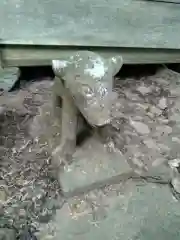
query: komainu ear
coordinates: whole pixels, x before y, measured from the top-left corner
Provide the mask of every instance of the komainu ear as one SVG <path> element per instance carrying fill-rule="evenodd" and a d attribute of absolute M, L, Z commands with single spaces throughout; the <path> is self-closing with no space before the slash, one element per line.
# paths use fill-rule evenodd
<path fill-rule="evenodd" d="M 115 76 L 120 70 L 123 64 L 123 60 L 122 56 L 118 55 L 113 57 L 112 57 L 109 59 L 110 69 L 112 69 L 112 75 Z"/>
<path fill-rule="evenodd" d="M 69 61 L 63 60 L 52 60 L 52 68 L 54 72 L 54 74 L 58 77 L 59 77 L 63 78 L 64 74 L 64 71 L 69 64 Z"/>

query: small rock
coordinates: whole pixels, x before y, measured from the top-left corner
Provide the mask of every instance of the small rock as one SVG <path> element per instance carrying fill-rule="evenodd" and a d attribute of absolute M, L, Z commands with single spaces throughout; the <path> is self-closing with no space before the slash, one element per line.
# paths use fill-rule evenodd
<path fill-rule="evenodd" d="M 158 146 L 161 152 L 163 152 L 170 151 L 170 147 L 162 143 L 158 143 Z"/>
<path fill-rule="evenodd" d="M 172 137 L 172 142 L 175 142 L 180 144 L 180 139 L 177 137 Z"/>
<path fill-rule="evenodd" d="M 164 97 L 162 97 L 159 101 L 158 106 L 159 108 L 163 110 L 163 109 L 167 108 L 167 99 Z"/>
<path fill-rule="evenodd" d="M 160 116 L 162 114 L 161 110 L 154 106 L 153 105 L 150 109 L 151 113 L 157 116 Z"/>
<path fill-rule="evenodd" d="M 161 124 L 161 126 L 157 126 L 156 129 L 156 133 L 161 136 L 164 135 L 168 135 L 172 133 L 172 128 L 170 126 L 166 125 L 162 126 Z"/>
<path fill-rule="evenodd" d="M 147 147 L 151 149 L 155 149 L 158 150 L 158 146 L 157 146 L 156 142 L 151 139 L 145 139 L 144 141 L 143 139 L 144 145 L 145 143 Z"/>
<path fill-rule="evenodd" d="M 131 124 L 139 134 L 149 134 L 150 132 L 150 131 L 149 127 L 145 124 L 141 122 L 137 121 L 131 121 Z"/>
<path fill-rule="evenodd" d="M 178 168 L 180 165 L 180 159 L 175 159 L 168 161 L 169 166 L 173 169 L 176 168 Z"/>
<path fill-rule="evenodd" d="M 151 92 L 151 89 L 148 87 L 141 85 L 143 86 L 140 86 L 136 89 L 143 95 L 145 95 Z"/>

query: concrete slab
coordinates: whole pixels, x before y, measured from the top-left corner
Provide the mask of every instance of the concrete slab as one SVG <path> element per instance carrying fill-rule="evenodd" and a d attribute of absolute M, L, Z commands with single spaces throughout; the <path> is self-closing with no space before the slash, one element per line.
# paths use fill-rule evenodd
<path fill-rule="evenodd" d="M 180 231 L 179 227 L 180 221 L 180 203 L 172 197 L 170 190 L 167 185 L 141 184 L 130 181 L 123 186 L 123 185 L 112 186 L 103 190 L 95 191 L 91 192 L 87 195 L 85 195 L 71 199 L 64 205 L 62 209 L 58 211 L 54 220 L 51 224 L 53 227 L 53 232 L 51 236 L 53 240 L 59 239 L 68 240 L 72 239 L 75 240 L 97 240 L 101 239 L 106 240 L 114 239 L 133 240 L 150 240 L 154 239 L 163 240 L 170 240 L 168 239 L 178 240 L 180 236 Z M 42 238 L 45 239 L 48 235 Z"/>
<path fill-rule="evenodd" d="M 114 149 L 110 147 L 104 145 L 95 138 L 93 137 L 87 141 L 82 147 L 78 149 L 73 156 L 72 164 L 64 168 L 64 169 L 60 174 L 60 181 L 63 191 L 66 196 L 71 196 L 75 194 L 89 190 L 115 182 L 125 179 L 131 175 L 132 171 L 126 160 L 120 151 Z"/>

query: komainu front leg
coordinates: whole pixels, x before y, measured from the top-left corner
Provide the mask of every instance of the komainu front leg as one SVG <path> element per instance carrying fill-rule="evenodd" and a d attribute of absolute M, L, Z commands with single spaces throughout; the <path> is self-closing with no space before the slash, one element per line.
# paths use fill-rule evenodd
<path fill-rule="evenodd" d="M 61 140 L 60 144 L 53 152 L 53 158 L 54 156 L 56 166 L 57 166 L 61 165 L 61 163 L 65 164 L 71 161 L 72 155 L 74 153 L 76 145 L 77 126 L 78 112 L 78 111 L 68 90 L 61 83 L 61 89 L 62 91 L 61 96 L 62 100 L 61 119 Z M 54 94 L 56 95 L 54 96 L 58 98 L 58 94 Z M 57 104 L 56 100 L 55 98 L 55 104 Z M 59 81 L 61 81 L 60 78 Z"/>

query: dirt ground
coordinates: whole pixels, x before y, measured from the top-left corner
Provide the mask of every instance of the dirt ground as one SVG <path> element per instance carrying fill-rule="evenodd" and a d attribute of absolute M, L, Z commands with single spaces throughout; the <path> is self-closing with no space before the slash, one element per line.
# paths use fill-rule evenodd
<path fill-rule="evenodd" d="M 0 228 L 10 228 L 15 229 L 18 238 L 25 230 L 27 226 L 33 231 L 37 231 L 41 223 L 47 223 L 51 218 L 57 209 L 61 207 L 64 201 L 59 183 L 55 177 L 51 154 L 53 149 L 59 144 L 60 138 L 60 122 L 54 118 L 51 98 L 52 94 L 51 88 L 54 82 L 50 79 L 44 79 L 40 81 L 28 82 L 22 87 L 16 91 L 2 94 L 0 97 L 0 204 Z M 180 75 L 172 70 L 163 69 L 158 71 L 156 75 L 149 74 L 148 76 L 126 77 L 118 77 L 115 82 L 115 90 L 118 94 L 118 99 L 114 105 L 112 111 L 114 119 L 111 125 L 104 134 L 108 141 L 113 141 L 114 145 L 126 156 L 133 168 L 138 171 L 148 168 L 150 162 L 158 166 L 159 162 L 164 162 L 175 159 L 179 157 L 180 125 L 178 124 L 180 120 L 179 106 L 180 86 Z M 132 131 L 134 128 L 136 132 Z"/>
<path fill-rule="evenodd" d="M 26 87 L 12 93 L 6 93 L 0 97 L 0 102 L 2 103 L 0 119 L 0 157 L 1 155 L 0 164 L 0 227 L 6 227 L 15 229 L 17 234 L 21 233 L 27 225 L 34 229 L 38 229 L 38 222 L 48 222 L 55 209 L 61 205 L 61 200 L 60 187 L 56 179 L 54 179 L 53 168 L 51 162 L 51 155 L 49 149 L 51 142 L 48 143 L 44 137 L 44 133 L 48 134 L 47 126 L 52 123 L 47 122 L 52 118 L 47 118 L 46 115 L 49 116 L 50 112 L 45 108 L 51 109 L 51 87 L 53 82 L 49 80 L 42 80 L 42 81 L 31 83 L 27 83 Z M 58 135 L 58 130 L 54 133 Z"/>

